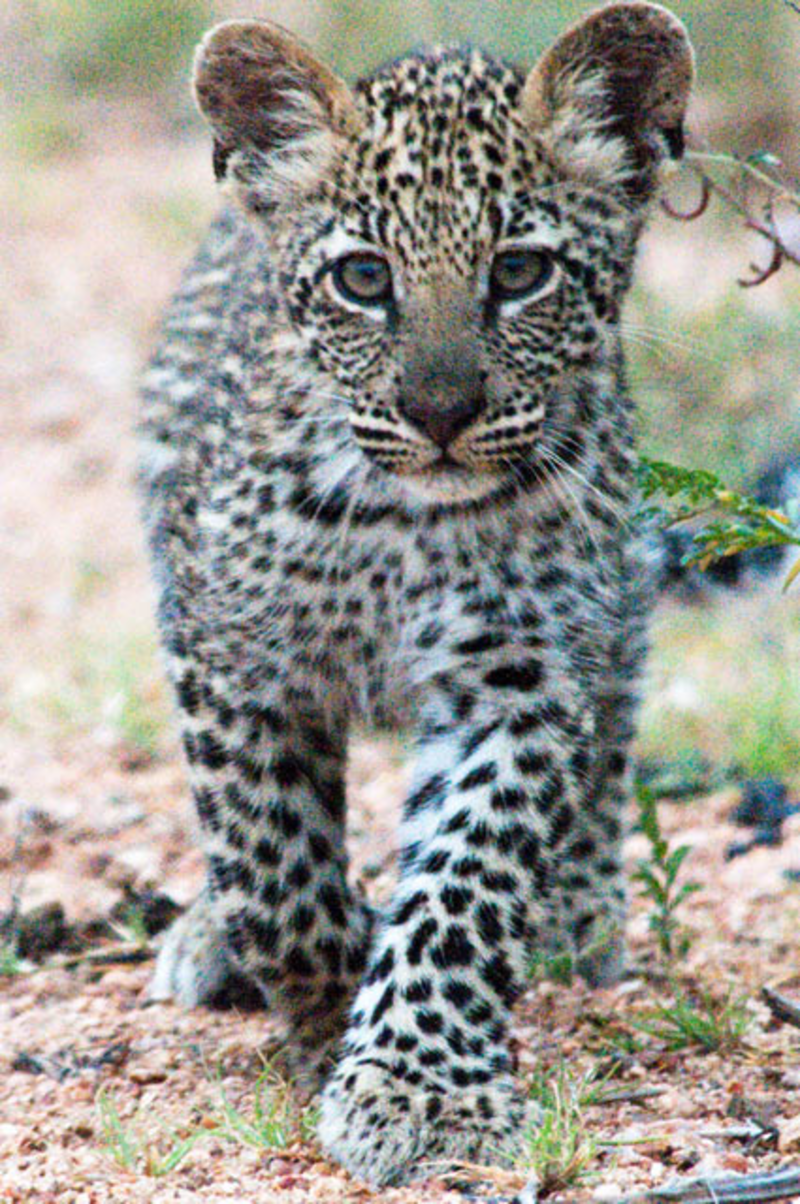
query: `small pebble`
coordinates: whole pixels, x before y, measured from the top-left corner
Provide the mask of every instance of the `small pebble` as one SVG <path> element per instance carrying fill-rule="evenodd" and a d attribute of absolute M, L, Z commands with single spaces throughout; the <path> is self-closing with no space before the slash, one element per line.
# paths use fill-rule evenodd
<path fill-rule="evenodd" d="M 274 1158 L 270 1160 L 269 1169 L 272 1174 L 279 1175 L 285 1175 L 291 1173 L 295 1168 L 293 1163 L 287 1159 L 279 1158 Z"/>
<path fill-rule="evenodd" d="M 725 1170 L 729 1170 L 736 1173 L 743 1174 L 748 1172 L 750 1168 L 750 1164 L 747 1158 L 742 1154 L 736 1151 L 730 1151 L 722 1156 L 721 1162 Z"/>
<path fill-rule="evenodd" d="M 131 1081 L 140 1085 L 146 1085 L 160 1083 L 166 1081 L 167 1077 L 167 1072 L 161 1068 L 140 1066 L 142 1067 L 134 1067 L 128 1072 L 128 1076 Z"/>
<path fill-rule="evenodd" d="M 778 1147 L 779 1152 L 785 1154 L 791 1153 L 795 1154 L 800 1152 L 800 1117 L 794 1117 L 780 1124 L 779 1130 Z"/>
<path fill-rule="evenodd" d="M 532 1178 L 521 1190 L 514 1199 L 514 1204 L 537 1204 L 538 1196 L 538 1179 Z"/>
<path fill-rule="evenodd" d="M 622 1198 L 622 1193 L 619 1186 L 614 1184 L 604 1184 L 596 1188 L 592 1194 L 592 1199 L 599 1202 L 599 1204 L 612 1204 Z"/>
<path fill-rule="evenodd" d="M 670 1117 L 680 1117 L 685 1118 L 694 1116 L 697 1110 L 694 1102 L 687 1096 L 674 1089 L 668 1088 L 655 1099 L 654 1103 L 659 1112 Z"/>

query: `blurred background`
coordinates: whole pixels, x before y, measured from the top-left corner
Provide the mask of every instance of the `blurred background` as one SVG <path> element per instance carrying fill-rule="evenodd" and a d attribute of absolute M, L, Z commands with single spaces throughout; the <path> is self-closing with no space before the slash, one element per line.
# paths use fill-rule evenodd
<path fill-rule="evenodd" d="M 187 80 L 194 41 L 217 18 L 268 15 L 302 35 L 345 77 L 353 77 L 406 47 L 435 39 L 480 42 L 516 60 L 529 61 L 571 20 L 595 6 L 582 0 L 491 4 L 476 0 L 329 0 L 206 2 L 192 0 L 5 0 L 0 11 L 0 204 L 0 389 L 0 792 L 79 796 L 101 789 L 110 763 L 121 772 L 145 771 L 142 789 L 169 792 L 163 768 L 176 764 L 170 710 L 155 649 L 150 591 L 132 486 L 136 376 L 153 340 L 158 315 L 216 204 L 207 138 L 190 102 Z M 770 259 L 769 248 L 716 200 L 700 220 L 682 224 L 657 213 L 642 252 L 639 279 L 626 314 L 634 391 L 640 403 L 642 447 L 651 455 L 717 471 L 733 486 L 752 486 L 764 472 L 800 463 L 800 269 L 789 265 L 760 288 L 742 289 L 736 280 Z M 780 576 L 746 576 L 732 589 L 712 582 L 671 592 L 660 609 L 639 751 L 643 763 L 682 781 L 728 773 L 800 777 L 800 592 L 780 593 Z M 699 84 L 688 127 L 692 147 L 751 156 L 767 150 L 782 161 L 787 178 L 800 182 L 800 13 L 778 0 L 674 0 L 698 50 Z M 691 208 L 699 191 L 689 172 L 669 186 L 676 205 Z"/>

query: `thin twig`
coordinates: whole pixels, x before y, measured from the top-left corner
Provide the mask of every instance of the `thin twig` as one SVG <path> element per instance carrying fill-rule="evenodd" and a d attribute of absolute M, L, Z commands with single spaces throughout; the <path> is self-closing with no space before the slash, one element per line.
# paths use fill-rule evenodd
<path fill-rule="evenodd" d="M 705 175 L 701 175 L 700 179 L 702 192 L 700 200 L 695 208 L 686 212 L 676 209 L 666 197 L 661 198 L 662 209 L 672 218 L 682 221 L 692 221 L 698 218 L 706 211 L 711 197 L 712 189 L 709 180 Z"/>
<path fill-rule="evenodd" d="M 622 1088 L 618 1090 L 610 1090 L 601 1094 L 593 1102 L 599 1105 L 622 1102 L 635 1101 L 656 1097 L 664 1093 L 666 1088 L 662 1086 L 644 1086 L 636 1088 Z"/>
<path fill-rule="evenodd" d="M 800 1168 L 789 1167 L 773 1173 L 736 1176 L 732 1177 L 692 1179 L 681 1182 L 674 1182 L 648 1192 L 620 1200 L 618 1204 L 671 1204 L 676 1201 L 682 1204 L 757 1204 L 764 1204 L 768 1201 L 796 1199 L 800 1194 Z"/>
<path fill-rule="evenodd" d="M 136 945 L 132 946 L 128 945 L 106 949 L 93 950 L 66 958 L 63 964 L 68 968 L 81 964 L 103 965 L 124 964 L 138 964 L 153 959 L 155 955 L 151 945 Z"/>
<path fill-rule="evenodd" d="M 753 1120 L 748 1120 L 746 1124 L 710 1129 L 700 1130 L 699 1135 L 702 1139 L 715 1140 L 739 1140 L 750 1141 L 762 1137 L 765 1133 L 773 1133 L 773 1129 L 767 1129 Z"/>
<path fill-rule="evenodd" d="M 737 282 L 743 287 L 753 287 L 763 283 L 778 272 L 785 261 L 800 267 L 800 255 L 785 244 L 775 220 L 775 207 L 778 202 L 785 202 L 800 213 L 800 195 L 795 188 L 759 169 L 754 163 L 728 155 L 691 152 L 687 156 L 688 165 L 698 178 L 702 189 L 701 198 L 694 209 L 684 212 L 675 208 L 668 199 L 663 198 L 661 204 L 666 213 L 677 220 L 688 221 L 696 219 L 706 211 L 711 195 L 715 194 L 744 218 L 745 226 L 768 240 L 774 250 L 770 262 L 764 269 L 751 263 L 752 277 L 741 279 Z M 738 193 L 734 188 L 721 183 L 709 172 L 707 168 L 723 168 L 736 171 L 739 180 Z M 752 210 L 757 200 L 749 195 L 748 184 L 753 182 L 766 192 L 763 218 L 756 216 Z"/>
<path fill-rule="evenodd" d="M 742 201 L 729 189 L 709 177 L 705 177 L 708 181 L 712 190 L 746 219 L 748 227 L 761 235 L 780 248 L 783 255 L 796 266 L 800 266 L 800 257 L 789 249 L 780 238 L 778 232 L 754 218 L 747 205 Z M 797 200 L 787 193 L 777 195 L 778 185 L 773 180 L 770 186 L 777 191 L 772 201 L 779 199 L 785 199 L 797 205 Z M 757 173 L 758 177 L 762 177 L 762 173 Z"/>
<path fill-rule="evenodd" d="M 737 283 L 742 287 L 754 287 L 764 283 L 780 269 L 786 256 L 776 236 L 773 245 L 773 253 L 769 264 L 764 268 L 759 268 L 757 264 L 751 263 L 749 268 L 753 273 L 752 278 L 738 278 Z M 753 229 L 757 229 L 760 234 L 764 232 L 748 220 L 747 227 Z"/>
<path fill-rule="evenodd" d="M 748 1150 L 773 1148 L 777 1147 L 780 1135 L 778 1128 L 774 1125 L 760 1122 L 757 1118 L 752 1118 L 742 1125 L 719 1129 L 701 1130 L 700 1136 L 713 1140 L 738 1140 L 744 1142 Z"/>
<path fill-rule="evenodd" d="M 767 1005 L 775 1018 L 784 1023 L 800 1028 L 800 1006 L 791 1002 L 788 998 L 765 986 L 761 990 L 761 997 Z"/>
<path fill-rule="evenodd" d="M 15 971 L 15 975 L 34 975 L 45 969 L 74 969 L 78 966 L 85 964 L 97 966 L 123 964 L 138 964 L 155 958 L 155 952 L 149 944 L 126 944 L 96 949 L 90 949 L 75 953 L 54 955 L 41 963 L 26 963 L 24 968 Z"/>

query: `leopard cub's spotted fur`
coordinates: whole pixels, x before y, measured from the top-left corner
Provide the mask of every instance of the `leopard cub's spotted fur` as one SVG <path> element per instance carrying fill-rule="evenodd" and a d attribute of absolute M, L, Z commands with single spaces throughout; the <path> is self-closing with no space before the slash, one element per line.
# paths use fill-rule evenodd
<path fill-rule="evenodd" d="M 389 1184 L 423 1172 L 430 1160 L 512 1158 L 523 1112 L 505 1042 L 511 1009 L 536 945 L 574 949 L 590 979 L 606 980 L 619 971 L 624 901 L 619 846 L 644 597 L 627 525 L 632 495 L 631 407 L 624 385 L 617 319 L 661 161 L 679 156 L 692 59 L 682 24 L 658 5 L 627 1 L 604 7 L 568 31 L 528 74 L 476 51 L 435 50 L 391 63 L 350 90 L 288 33 L 269 23 L 234 21 L 215 28 L 197 53 L 196 96 L 213 132 L 215 169 L 230 199 L 174 300 L 146 385 L 142 472 L 163 632 L 208 864 L 208 888 L 166 938 L 152 992 L 194 1005 L 212 996 L 234 970 L 250 979 L 287 1019 L 295 1046 L 311 1051 L 344 1034 L 322 1100 L 321 1140 L 330 1153 L 366 1180 Z M 416 729 L 416 778 L 403 815 L 400 880 L 390 905 L 378 915 L 346 880 L 344 771 L 348 728 L 357 717 Z"/>

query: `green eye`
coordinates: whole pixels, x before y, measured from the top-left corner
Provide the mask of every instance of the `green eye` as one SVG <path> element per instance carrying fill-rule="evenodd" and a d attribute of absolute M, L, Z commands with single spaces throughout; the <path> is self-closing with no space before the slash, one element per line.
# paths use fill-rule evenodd
<path fill-rule="evenodd" d="M 490 277 L 490 293 L 494 300 L 500 301 L 520 298 L 540 291 L 551 279 L 555 270 L 555 265 L 551 256 L 543 250 L 525 249 L 507 251 L 497 255 L 492 265 Z"/>
<path fill-rule="evenodd" d="M 379 256 L 368 252 L 357 252 L 341 258 L 333 267 L 332 278 L 337 288 L 344 298 L 362 305 L 378 305 L 388 303 L 392 298 L 393 294 L 391 270 L 387 262 Z"/>

